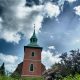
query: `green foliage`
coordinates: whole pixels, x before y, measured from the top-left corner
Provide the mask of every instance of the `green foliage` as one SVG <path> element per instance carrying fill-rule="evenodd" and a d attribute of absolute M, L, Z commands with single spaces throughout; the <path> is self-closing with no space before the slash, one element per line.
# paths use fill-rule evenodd
<path fill-rule="evenodd" d="M 15 72 L 15 73 L 11 75 L 11 77 L 16 79 L 20 79 L 20 77 L 21 77 L 19 73 Z"/>
<path fill-rule="evenodd" d="M 32 77 L 20 78 L 22 77 L 18 78 L 14 78 L 6 76 L 0 76 L 0 80 L 45 80 L 41 77 L 37 77 L 37 78 Z"/>
<path fill-rule="evenodd" d="M 18 79 L 6 76 L 0 76 L 0 80 L 43 80 L 45 79 L 41 77 L 33 78 L 35 77 L 31 77 L 21 78 L 23 79 L 20 78 Z M 66 77 L 60 80 L 80 80 L 80 74 L 76 74 L 74 77 L 71 75 Z"/>
<path fill-rule="evenodd" d="M 36 77 L 38 78 L 33 77 L 29 78 L 31 77 L 27 77 L 24 79 L 22 80 L 45 80 L 41 77 Z"/>
<path fill-rule="evenodd" d="M 6 76 L 0 76 L 0 80 L 15 80 L 13 78 Z"/>
<path fill-rule="evenodd" d="M 68 76 L 62 80 L 80 80 L 80 74 L 76 74 L 74 77 L 70 75 L 71 76 Z"/>

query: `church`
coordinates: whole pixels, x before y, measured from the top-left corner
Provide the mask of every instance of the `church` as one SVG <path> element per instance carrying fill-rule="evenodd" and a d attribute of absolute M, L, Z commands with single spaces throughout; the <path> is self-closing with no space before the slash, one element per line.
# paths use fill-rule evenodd
<path fill-rule="evenodd" d="M 34 27 L 34 31 L 32 37 L 30 39 L 30 43 L 26 46 L 24 46 L 24 58 L 22 63 L 20 63 L 16 69 L 13 74 L 17 73 L 16 72 L 22 76 L 23 77 L 38 77 L 42 76 L 42 73 L 46 70 L 45 66 L 41 63 L 41 58 L 42 46 L 41 48 L 38 44 L 38 40 L 36 36 L 35 29 L 35 25 Z"/>

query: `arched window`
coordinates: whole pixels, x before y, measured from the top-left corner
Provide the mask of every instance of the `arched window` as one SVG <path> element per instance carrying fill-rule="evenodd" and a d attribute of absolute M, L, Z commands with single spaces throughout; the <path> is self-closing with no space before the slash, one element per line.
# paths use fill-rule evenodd
<path fill-rule="evenodd" d="M 30 71 L 34 71 L 34 65 L 32 64 L 30 64 Z"/>
<path fill-rule="evenodd" d="M 36 53 L 32 52 L 31 56 L 35 56 L 35 54 Z"/>

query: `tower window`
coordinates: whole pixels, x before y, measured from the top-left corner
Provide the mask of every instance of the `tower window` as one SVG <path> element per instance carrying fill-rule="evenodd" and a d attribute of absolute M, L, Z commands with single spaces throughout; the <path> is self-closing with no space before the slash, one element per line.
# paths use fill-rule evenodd
<path fill-rule="evenodd" d="M 32 56 L 36 55 L 34 54 L 36 53 L 32 52 Z"/>
<path fill-rule="evenodd" d="M 32 64 L 30 64 L 30 71 L 34 71 L 34 65 Z"/>

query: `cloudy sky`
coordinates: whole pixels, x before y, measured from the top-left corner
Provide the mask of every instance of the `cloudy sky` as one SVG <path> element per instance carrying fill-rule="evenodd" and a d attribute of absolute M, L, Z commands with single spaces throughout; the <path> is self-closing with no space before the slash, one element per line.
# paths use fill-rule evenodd
<path fill-rule="evenodd" d="M 34 23 L 36 27 L 36 34 L 38 38 L 38 44 L 43 47 L 42 56 L 42 63 L 48 68 L 53 64 L 56 62 L 58 62 L 60 59 L 58 57 L 61 53 L 72 50 L 72 49 L 76 49 L 80 48 L 80 0 L 0 0 L 0 64 L 1 66 L 2 62 L 5 62 L 7 70 L 12 71 L 16 68 L 17 64 L 19 63 L 23 60 L 24 52 L 24 46 L 28 44 L 29 43 L 29 39 L 33 33 Z"/>

